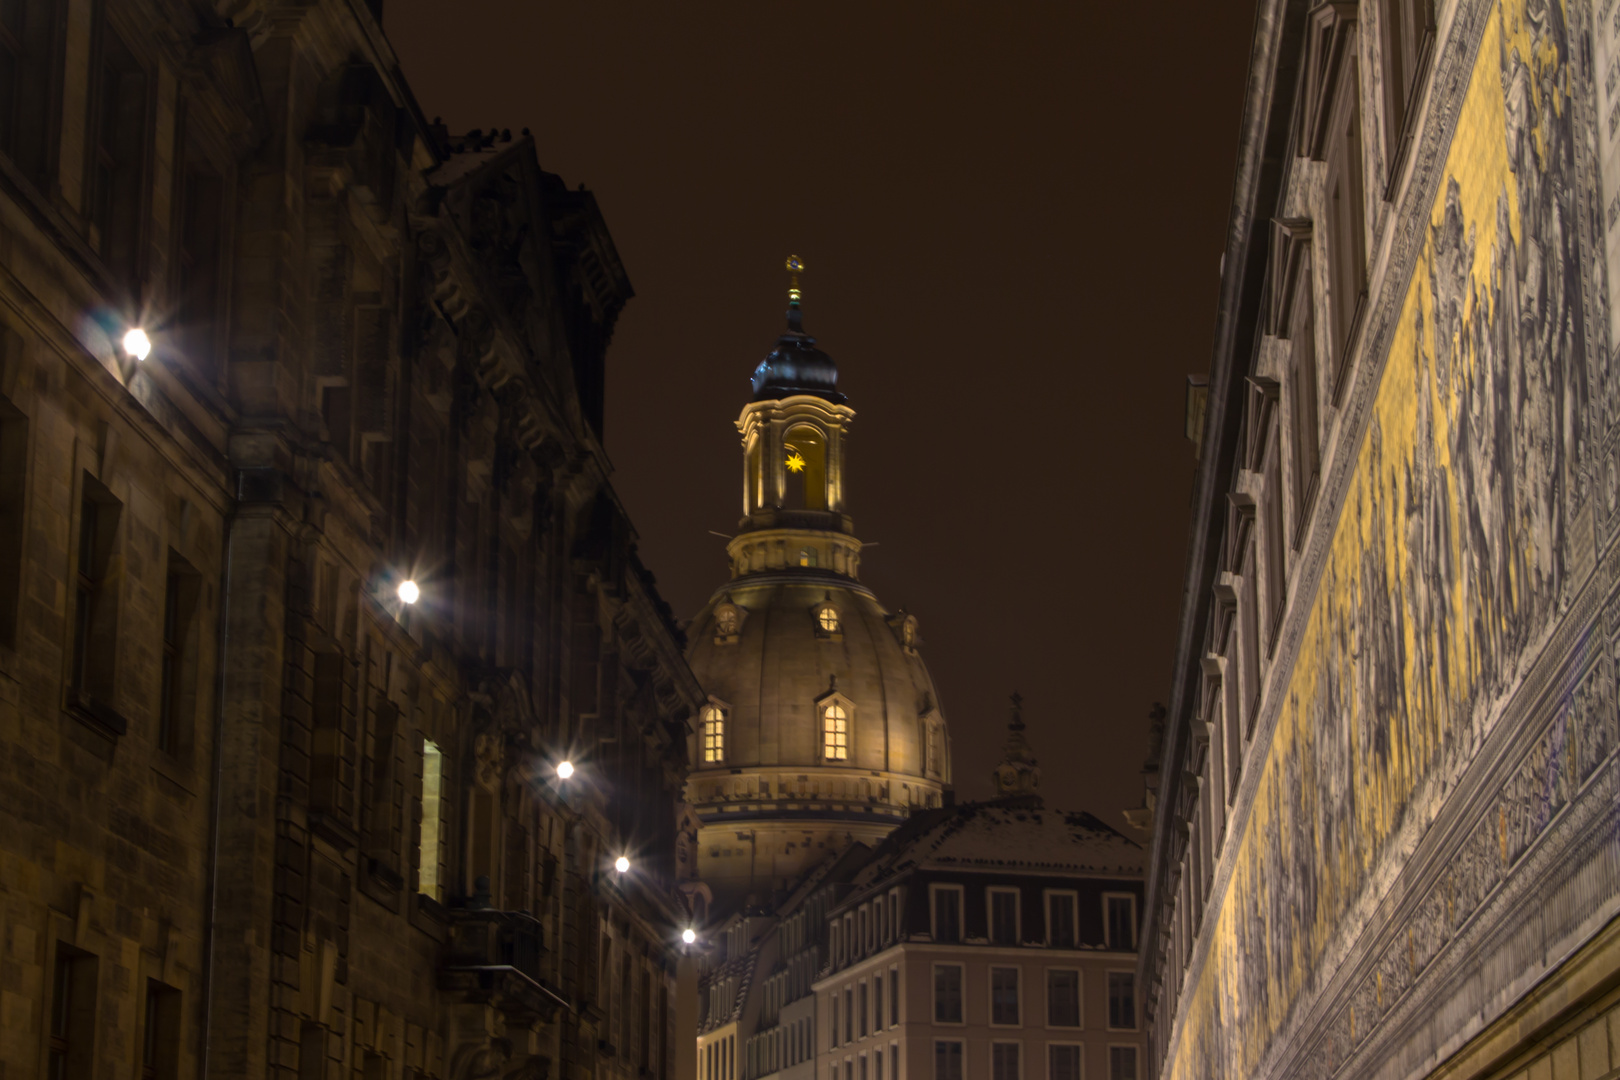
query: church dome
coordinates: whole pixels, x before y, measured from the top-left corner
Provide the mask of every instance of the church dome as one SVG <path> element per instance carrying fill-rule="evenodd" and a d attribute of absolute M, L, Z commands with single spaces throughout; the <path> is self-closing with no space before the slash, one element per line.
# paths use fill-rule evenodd
<path fill-rule="evenodd" d="M 698 872 L 722 904 L 767 896 L 852 841 L 878 843 L 914 810 L 940 806 L 952 779 L 948 730 L 920 650 L 916 619 L 903 610 L 889 611 L 858 578 L 861 548 L 844 505 L 845 435 L 856 413 L 834 389 L 837 369 L 801 330 L 797 277 L 790 292 L 789 331 L 754 374 L 754 400 L 745 405 L 736 426 L 742 442 L 744 516 L 727 547 L 732 575 L 691 623 L 688 662 L 709 696 L 692 734 L 687 800 L 699 822 Z M 803 265 L 793 258 L 787 267 L 796 275 Z"/>

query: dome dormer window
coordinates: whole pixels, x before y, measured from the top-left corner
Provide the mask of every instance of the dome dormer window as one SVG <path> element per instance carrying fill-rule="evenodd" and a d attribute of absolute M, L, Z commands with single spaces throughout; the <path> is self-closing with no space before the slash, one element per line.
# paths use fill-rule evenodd
<path fill-rule="evenodd" d="M 814 547 L 805 547 L 800 550 L 798 557 L 798 565 L 801 567 L 807 567 L 812 568 L 817 567 L 819 561 L 817 551 Z"/>
<path fill-rule="evenodd" d="M 702 760 L 705 765 L 722 764 L 725 759 L 725 711 L 717 705 L 710 704 L 703 707 L 700 716 L 700 733 Z"/>
<path fill-rule="evenodd" d="M 849 735 L 848 712 L 839 702 L 832 702 L 822 706 L 823 734 L 823 758 L 828 761 L 846 761 L 849 755 Z"/>
<path fill-rule="evenodd" d="M 828 640 L 841 641 L 843 628 L 839 611 L 833 604 L 830 591 L 821 603 L 816 604 L 811 610 L 815 633 L 818 638 Z"/>
<path fill-rule="evenodd" d="M 829 605 L 821 607 L 817 617 L 819 627 L 826 633 L 837 633 L 842 629 L 836 610 Z"/>

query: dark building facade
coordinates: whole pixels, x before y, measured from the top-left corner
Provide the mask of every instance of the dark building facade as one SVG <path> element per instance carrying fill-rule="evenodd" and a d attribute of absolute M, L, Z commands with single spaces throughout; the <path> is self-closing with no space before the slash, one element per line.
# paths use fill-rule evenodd
<path fill-rule="evenodd" d="M 420 117 L 371 7 L 353 2 L 235 4 L 224 14 L 132 0 L 21 0 L 0 7 L 0 726 L 7 769 L 0 806 L 0 1073 L 67 1080 L 114 1075 L 437 1078 L 674 1076 L 674 944 L 687 921 L 676 852 L 690 721 L 703 699 L 609 480 L 602 440 L 604 351 L 631 287 L 592 195 L 542 170 L 526 133 L 451 135 Z"/>
<path fill-rule="evenodd" d="M 1620 286 L 1620 17 L 1612 0 L 1262 0 L 1258 6 L 1212 364 L 1187 413 L 1199 453 L 1187 578 L 1170 703 L 1159 734 L 1141 971 L 1155 1072 L 1164 1077 L 1604 1077 L 1620 1063 L 1614 988 L 1620 976 L 1620 801 L 1615 662 L 1620 650 L 1620 403 L 1615 292 Z"/>

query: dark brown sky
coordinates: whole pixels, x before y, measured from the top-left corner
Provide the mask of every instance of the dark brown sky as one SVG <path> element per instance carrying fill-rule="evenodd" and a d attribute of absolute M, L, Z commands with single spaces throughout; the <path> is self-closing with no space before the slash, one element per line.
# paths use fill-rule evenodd
<path fill-rule="evenodd" d="M 621 318 L 609 357 L 607 444 L 646 559 L 677 612 L 690 616 L 725 579 L 724 540 L 740 516 L 740 454 L 733 422 L 748 396 L 747 377 L 781 330 L 787 254 L 804 258 L 805 325 L 837 362 L 856 417 L 850 444 L 849 504 L 867 551 L 861 574 L 887 605 L 915 612 L 951 732 L 958 793 L 983 798 L 1004 736 L 1007 693 L 1021 689 L 1049 805 L 1092 810 L 1112 822 L 1138 800 L 1149 703 L 1166 698 L 1184 561 L 1192 453 L 1182 434 L 1185 375 L 1207 369 L 1253 6 L 1249 0 L 1208 3 L 660 4 L 386 0 L 385 25 L 423 110 L 456 130 L 531 127 L 543 167 L 595 191 L 637 293 Z"/>

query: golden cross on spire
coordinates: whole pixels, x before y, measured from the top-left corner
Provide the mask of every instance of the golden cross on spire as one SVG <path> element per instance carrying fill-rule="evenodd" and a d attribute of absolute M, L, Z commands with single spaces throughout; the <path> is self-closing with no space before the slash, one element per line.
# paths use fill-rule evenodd
<path fill-rule="evenodd" d="M 804 263 L 795 255 L 791 255 L 786 261 L 786 268 L 790 273 L 790 280 L 789 299 L 792 304 L 798 304 L 801 298 L 798 279 L 798 274 L 804 271 Z"/>

